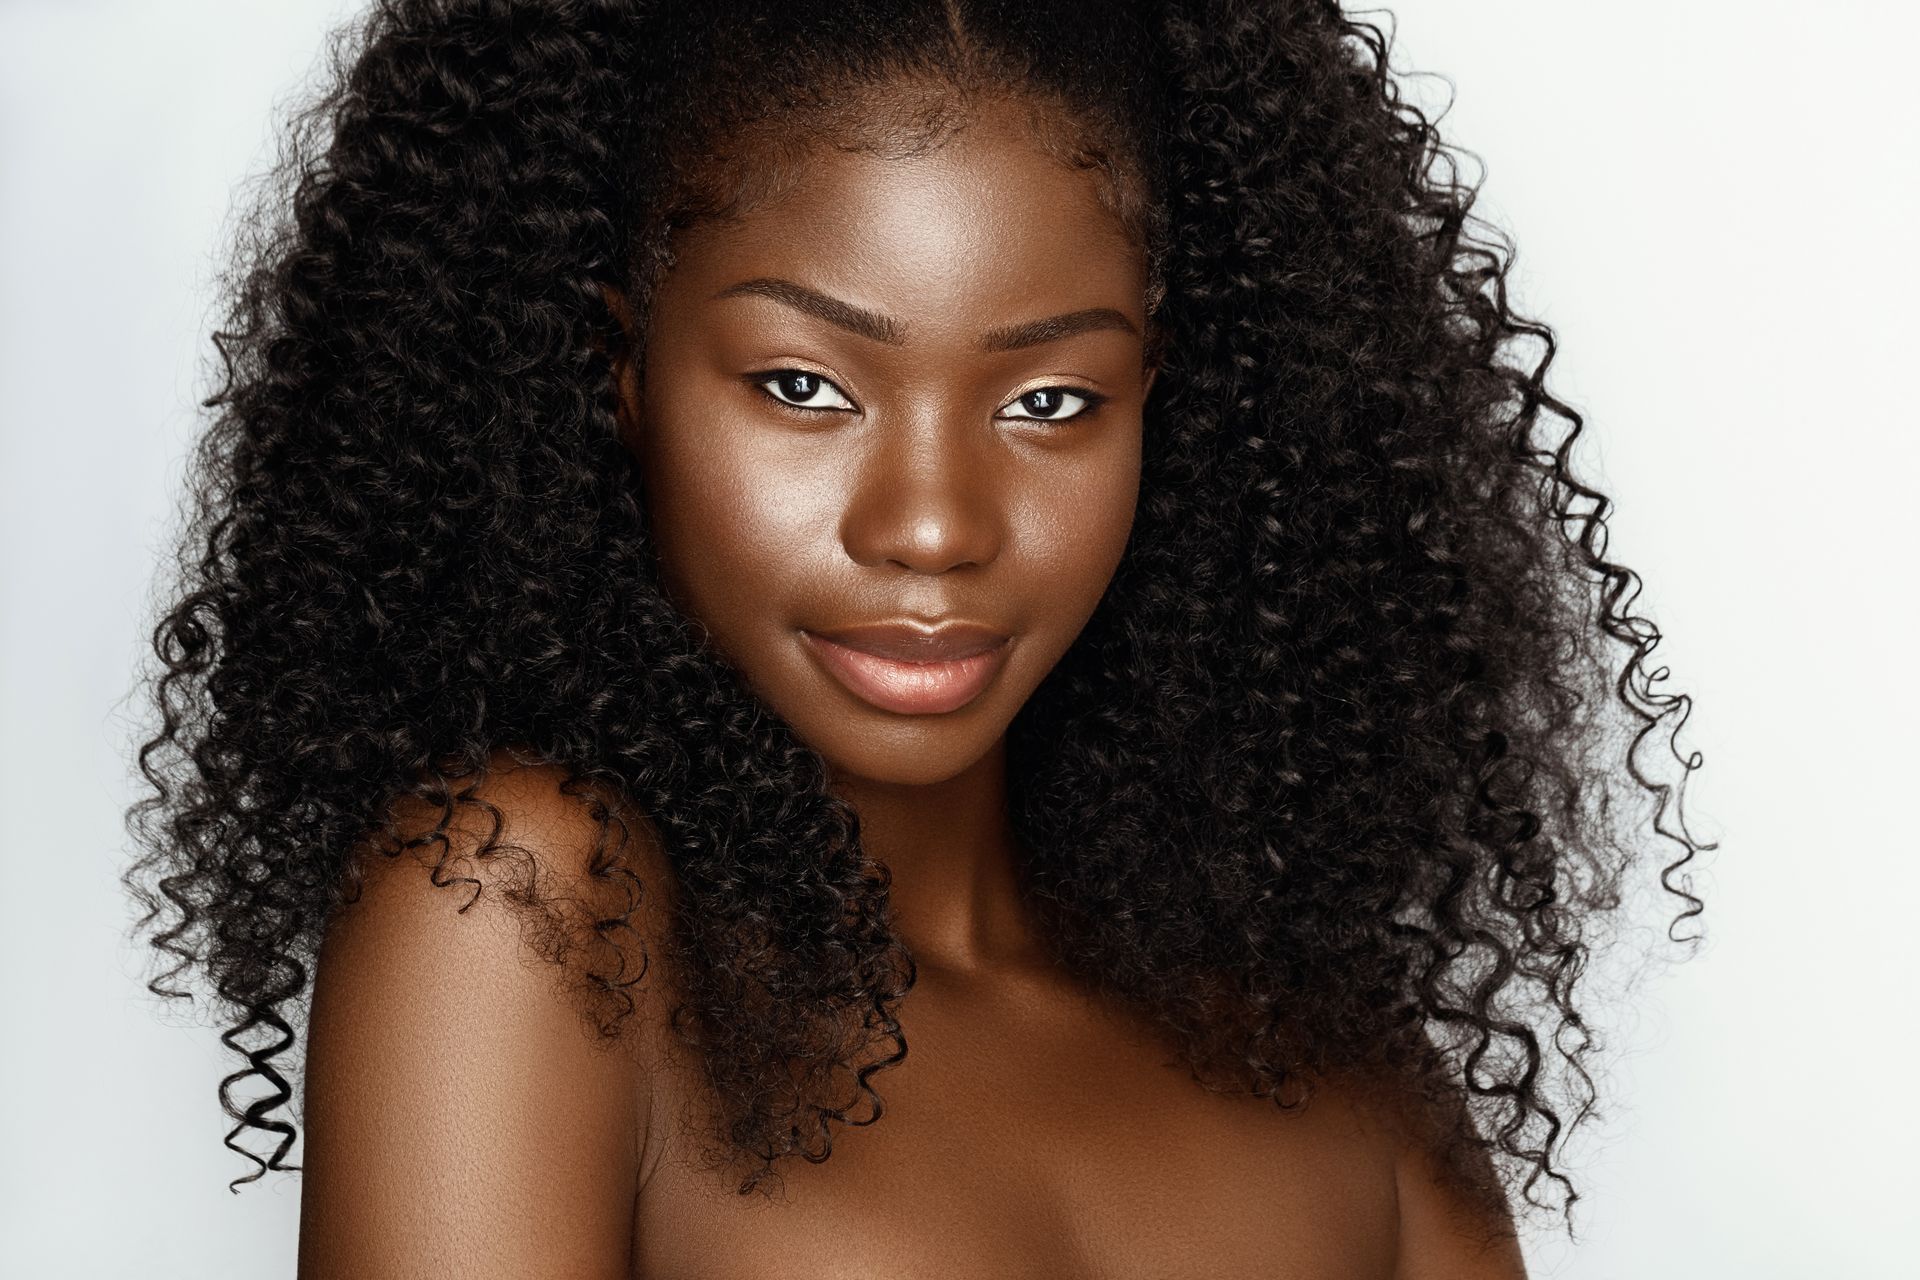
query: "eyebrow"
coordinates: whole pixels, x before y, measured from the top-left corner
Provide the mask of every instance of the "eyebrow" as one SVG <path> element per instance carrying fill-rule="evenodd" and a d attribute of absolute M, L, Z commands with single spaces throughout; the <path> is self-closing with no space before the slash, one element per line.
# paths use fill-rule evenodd
<path fill-rule="evenodd" d="M 736 296 L 764 296 L 870 340 L 898 347 L 905 342 L 906 326 L 891 317 L 857 306 L 792 281 L 774 277 L 756 277 L 729 286 L 712 295 L 713 300 Z M 1084 309 L 1038 320 L 1015 323 L 990 329 L 983 334 L 978 349 L 989 353 L 1011 351 L 1067 338 L 1085 332 L 1111 329 L 1131 333 L 1139 332 L 1133 322 L 1117 309 L 1101 307 Z"/>

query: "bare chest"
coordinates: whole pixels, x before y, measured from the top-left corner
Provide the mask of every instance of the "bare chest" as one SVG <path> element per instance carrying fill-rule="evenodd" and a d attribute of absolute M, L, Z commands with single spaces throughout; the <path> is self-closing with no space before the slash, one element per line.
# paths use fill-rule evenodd
<path fill-rule="evenodd" d="M 836 1127 L 831 1156 L 817 1165 L 796 1158 L 779 1163 L 785 1186 L 774 1197 L 739 1195 L 726 1172 L 701 1170 L 683 1126 L 705 1115 L 682 1083 L 655 1121 L 667 1125 L 665 1145 L 636 1209 L 636 1280 L 1042 1280 L 1286 1280 L 1383 1280 L 1392 1272 L 1397 1216 L 1390 1157 L 1359 1116 L 1325 1093 L 1301 1112 L 1282 1113 L 1268 1100 L 1209 1092 L 1136 1020 L 1058 993 L 982 996 L 922 981 L 901 1008 L 907 1060 L 870 1078 L 886 1108 L 875 1125 Z"/>

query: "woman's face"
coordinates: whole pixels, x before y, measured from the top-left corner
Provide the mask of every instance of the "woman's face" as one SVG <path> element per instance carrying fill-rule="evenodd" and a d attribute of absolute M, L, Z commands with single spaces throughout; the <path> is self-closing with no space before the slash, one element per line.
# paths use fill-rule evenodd
<path fill-rule="evenodd" d="M 1144 256 L 1097 200 L 1095 178 L 1052 159 L 1030 142 L 1022 112 L 990 107 L 943 148 L 910 160 L 816 148 L 786 190 L 735 223 L 703 222 L 683 233 L 655 297 L 644 342 L 644 377 L 625 371 L 623 419 L 639 458 L 665 585 L 680 609 L 701 622 L 754 690 L 842 775 L 901 784 L 946 781 L 982 758 L 1079 633 L 1108 585 L 1128 539 L 1139 485 L 1143 397 Z M 849 651 L 874 639 L 846 635 L 847 648 L 819 638 L 871 623 L 936 629 L 957 621 L 985 628 L 959 651 L 1006 636 L 984 655 L 924 666 Z"/>

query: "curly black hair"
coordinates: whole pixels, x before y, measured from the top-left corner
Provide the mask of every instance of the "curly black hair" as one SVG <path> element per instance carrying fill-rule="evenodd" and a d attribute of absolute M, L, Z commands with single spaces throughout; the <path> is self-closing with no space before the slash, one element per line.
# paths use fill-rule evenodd
<path fill-rule="evenodd" d="M 445 832 L 505 750 L 557 769 L 609 836 L 592 865 L 625 905 L 551 930 L 551 959 L 575 967 L 604 1035 L 633 1011 L 632 914 L 651 887 L 613 852 L 627 803 L 651 825 L 676 882 L 669 947 L 686 996 L 674 1014 L 726 1108 L 720 1142 L 755 1165 L 739 1190 L 760 1187 L 781 1157 L 827 1158 L 836 1123 L 874 1124 L 883 1110 L 871 1078 L 906 1052 L 895 1008 L 914 981 L 913 959 L 887 922 L 888 869 L 862 852 L 857 813 L 827 789 L 825 766 L 662 592 L 632 454 L 616 428 L 609 284 L 644 304 L 681 227 L 736 206 L 762 177 L 737 164 L 748 130 L 860 132 L 859 93 L 906 77 L 1009 86 L 1071 124 L 1073 158 L 1114 177 L 1115 205 L 1149 255 L 1154 341 L 1165 362 L 1146 406 L 1140 508 L 1124 558 L 1094 617 L 1009 728 L 1009 786 L 1026 890 L 1071 974 L 1152 1014 L 1199 1077 L 1300 1106 L 1331 1073 L 1375 1074 L 1449 1110 L 1445 1152 L 1536 1207 L 1572 1206 L 1563 1143 L 1596 1102 L 1580 979 L 1625 902 L 1645 829 L 1680 846 L 1657 880 L 1679 902 L 1668 936 L 1702 909 L 1682 868 L 1706 845 L 1660 824 L 1678 789 L 1641 771 L 1635 748 L 1690 699 L 1656 692 L 1644 664 L 1661 632 L 1631 610 L 1639 576 L 1606 557 L 1607 499 L 1569 469 L 1582 417 L 1544 388 L 1554 335 L 1509 306 L 1512 240 L 1470 215 L 1477 189 L 1389 67 L 1390 35 L 1326 0 L 681 0 L 383 0 L 335 36 L 332 85 L 293 119 L 279 168 L 232 256 L 213 393 L 143 680 L 159 718 L 137 761 L 150 790 L 126 814 L 141 853 L 124 875 L 164 969 L 148 987 L 191 1002 L 183 971 L 200 978 L 245 1066 L 220 1082 L 230 1148 L 275 1171 L 296 1138 L 286 1062 L 327 918 L 360 887 L 355 850 L 449 847 Z M 249 1128 L 280 1139 L 265 1160 L 235 1141 Z M 1654 808 L 1620 821 L 1619 783 Z M 527 884 L 517 905 L 566 924 Z M 439 820 L 402 827 L 403 802 Z"/>

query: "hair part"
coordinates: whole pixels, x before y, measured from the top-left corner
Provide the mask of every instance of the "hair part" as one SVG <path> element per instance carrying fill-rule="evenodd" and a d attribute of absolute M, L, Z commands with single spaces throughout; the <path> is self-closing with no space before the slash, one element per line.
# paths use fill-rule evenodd
<path fill-rule="evenodd" d="M 633 207 L 648 210 L 644 224 L 635 228 L 623 292 L 632 322 L 644 326 L 654 289 L 673 264 L 675 236 L 701 221 L 732 221 L 779 198 L 805 180 L 805 160 L 821 146 L 897 160 L 931 155 L 963 134 L 990 105 L 1011 105 L 1024 111 L 1027 135 L 1037 148 L 1071 170 L 1093 172 L 1099 201 L 1146 261 L 1147 367 L 1157 364 L 1167 336 L 1156 315 L 1165 294 L 1166 212 L 1160 157 L 1141 144 L 1152 135 L 1119 116 L 1108 101 L 1037 78 L 1033 58 L 975 36 L 957 0 L 949 0 L 939 11 L 943 24 L 902 22 L 921 42 L 898 38 L 875 53 L 821 31 L 804 40 L 798 23 L 776 30 L 759 24 L 697 32 L 697 40 L 715 42 L 707 66 L 730 87 L 723 93 L 713 81 L 688 83 L 685 100 L 663 110 L 682 125 L 653 134 L 629 171 L 657 179 L 629 194 Z"/>

